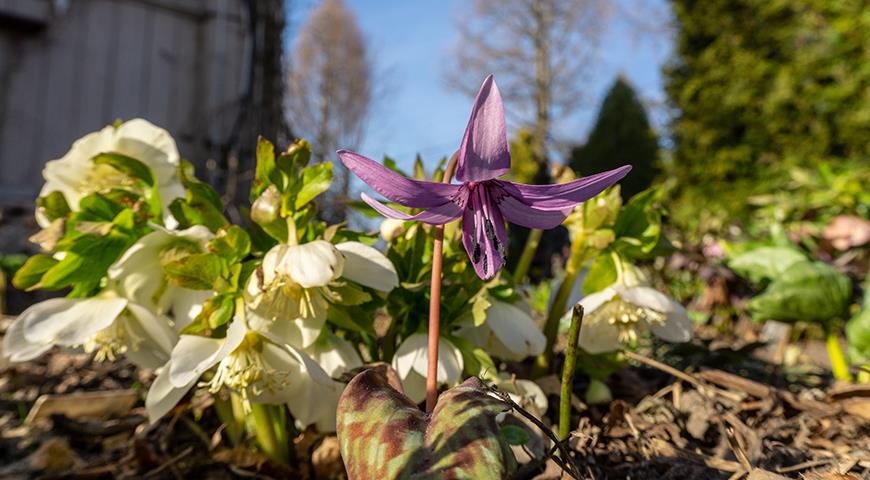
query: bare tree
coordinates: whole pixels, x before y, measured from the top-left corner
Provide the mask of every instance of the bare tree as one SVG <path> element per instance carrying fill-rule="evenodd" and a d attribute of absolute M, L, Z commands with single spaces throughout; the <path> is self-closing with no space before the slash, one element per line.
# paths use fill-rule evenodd
<path fill-rule="evenodd" d="M 362 141 L 372 101 L 373 66 L 365 39 L 354 15 L 341 0 L 325 0 L 311 12 L 306 23 L 301 27 L 293 46 L 288 85 L 289 95 L 287 103 L 290 123 L 294 132 L 311 140 L 315 161 L 330 161 L 336 148 L 357 148 Z M 345 219 L 350 180 L 347 170 L 341 167 L 336 170 L 337 183 L 327 197 L 331 209 L 323 213 L 328 220 L 339 221 Z"/>
<path fill-rule="evenodd" d="M 603 0 L 473 0 L 457 21 L 458 40 L 451 50 L 452 61 L 447 70 L 448 83 L 455 88 L 473 95 L 479 85 L 471 79 L 482 78 L 488 73 L 494 73 L 504 96 L 510 98 L 513 109 L 508 112 L 525 124 L 530 125 L 533 135 L 533 157 L 540 173 L 546 173 L 548 150 L 552 139 L 551 124 L 554 119 L 571 112 L 583 99 L 584 79 L 589 78 L 589 69 L 607 13 L 607 2 Z"/>

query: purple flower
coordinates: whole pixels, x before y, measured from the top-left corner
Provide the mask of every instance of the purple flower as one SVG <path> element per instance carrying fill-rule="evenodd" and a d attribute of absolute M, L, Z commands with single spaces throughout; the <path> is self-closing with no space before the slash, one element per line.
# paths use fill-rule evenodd
<path fill-rule="evenodd" d="M 625 176 L 632 166 L 625 166 L 563 184 L 545 185 L 527 185 L 496 179 L 509 171 L 511 162 L 502 101 L 497 85 L 491 75 L 485 79 L 475 101 L 459 151 L 456 178 L 461 184 L 439 183 L 409 179 L 378 163 L 354 152 L 343 150 L 337 152 L 344 165 L 380 194 L 392 201 L 410 208 L 424 209 L 416 215 L 409 215 L 385 205 L 362 192 L 362 199 L 381 214 L 389 218 L 420 221 L 432 224 L 443 224 L 462 217 L 463 243 L 479 277 L 483 279 L 491 278 L 505 263 L 507 238 L 505 221 L 530 228 L 550 229 L 560 225 L 575 206 L 596 195 Z"/>

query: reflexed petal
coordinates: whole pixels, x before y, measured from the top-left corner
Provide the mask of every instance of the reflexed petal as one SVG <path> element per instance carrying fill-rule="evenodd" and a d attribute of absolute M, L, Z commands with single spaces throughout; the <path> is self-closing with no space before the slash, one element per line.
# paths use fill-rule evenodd
<path fill-rule="evenodd" d="M 376 191 L 387 199 L 407 207 L 416 208 L 429 208 L 439 206 L 450 201 L 455 196 L 459 189 L 459 185 L 444 183 L 420 181 L 407 178 L 380 164 L 357 153 L 345 150 L 339 150 L 337 154 L 345 166 Z"/>
<path fill-rule="evenodd" d="M 36 343 L 54 343 L 66 346 L 74 346 L 83 344 L 101 330 L 110 326 L 126 307 L 128 303 L 127 299 L 98 296 L 85 299 L 54 299 L 33 305 L 20 315 L 24 323 L 24 334 L 28 341 Z"/>
<path fill-rule="evenodd" d="M 130 303 L 127 307 L 129 314 L 122 315 L 121 321 L 123 321 L 128 343 L 125 356 L 139 367 L 155 369 L 163 365 L 169 360 L 171 352 L 178 339 L 176 334 L 170 325 L 171 321 L 165 316 L 155 314 L 148 309 L 137 304 Z"/>
<path fill-rule="evenodd" d="M 541 185 L 529 185 L 498 180 L 495 181 L 509 194 L 522 202 L 538 210 L 555 211 L 563 211 L 567 209 L 571 209 L 578 204 L 591 198 L 623 178 L 631 170 L 631 166 L 627 165 L 616 169 L 589 176 L 573 181 L 561 184 Z"/>
<path fill-rule="evenodd" d="M 379 213 L 389 218 L 406 221 L 413 220 L 436 225 L 447 223 L 456 219 L 462 214 L 462 209 L 457 205 L 451 202 L 447 202 L 438 206 L 430 207 L 423 211 L 415 215 L 410 215 L 383 204 L 362 192 L 361 199 Z"/>
<path fill-rule="evenodd" d="M 343 277 L 363 285 L 383 291 L 389 291 L 399 285 L 398 275 L 392 262 L 376 249 L 358 242 L 343 242 L 334 246 L 345 255 L 344 269 L 342 275 Z"/>
<path fill-rule="evenodd" d="M 664 294 L 650 287 L 642 286 L 627 288 L 617 288 L 618 294 L 627 302 L 639 307 L 646 308 L 662 313 L 666 313 L 672 309 L 672 300 Z"/>
<path fill-rule="evenodd" d="M 455 179 L 462 182 L 491 180 L 504 174 L 510 169 L 511 161 L 507 136 L 503 103 L 497 86 L 491 74 L 484 81 L 476 97 L 466 129 L 461 143 Z"/>
<path fill-rule="evenodd" d="M 570 209 L 559 211 L 548 211 L 538 210 L 527 205 L 513 196 L 507 195 L 499 200 L 498 207 L 506 219 L 510 222 L 527 228 L 548 229 L 554 228 L 562 224 L 569 213 Z"/>
<path fill-rule="evenodd" d="M 178 342 L 172 352 L 170 361 L 168 365 L 170 382 L 176 387 L 183 387 L 197 380 L 203 373 L 233 352 L 243 341 L 247 330 L 242 322 L 234 320 L 227 330 L 226 338 L 220 339 L 209 338 L 195 335 L 181 335 Z"/>
<path fill-rule="evenodd" d="M 344 263 L 344 258 L 334 245 L 324 240 L 315 240 L 311 242 L 299 245 L 291 245 L 287 249 L 277 268 L 277 272 L 288 275 L 292 280 L 304 288 L 321 287 L 342 275 Z"/>
<path fill-rule="evenodd" d="M 609 323 L 608 319 L 600 315 L 588 314 L 584 317 L 579 336 L 579 346 L 589 353 L 594 354 L 604 353 L 618 350 L 622 347 L 619 341 L 619 328 Z"/>
<path fill-rule="evenodd" d="M 149 422 L 153 424 L 175 407 L 178 403 L 193 386 L 197 380 L 196 378 L 185 386 L 179 387 L 173 386 L 169 379 L 168 367 L 164 367 L 162 371 L 157 375 L 148 391 L 145 402 L 146 409 L 149 418 Z"/>
<path fill-rule="evenodd" d="M 484 188 L 476 188 L 469 197 L 469 203 L 463 214 L 462 232 L 463 244 L 478 276 L 482 279 L 492 278 L 504 265 L 507 254 L 507 237 L 504 219 L 501 212 L 490 199 L 488 190 Z"/>
<path fill-rule="evenodd" d="M 2 340 L 2 347 L 0 347 L 0 357 L 5 357 L 14 362 L 28 361 L 36 358 L 53 347 L 51 343 L 33 343 L 28 341 L 24 335 L 24 322 L 22 317 L 18 317 L 12 323 L 7 330 Z M 66 300 L 64 299 L 54 299 L 57 300 Z"/>
<path fill-rule="evenodd" d="M 342 338 L 330 332 L 326 332 L 316 342 L 304 350 L 325 372 L 330 377 L 335 378 L 352 369 L 362 366 L 363 363 L 359 355 L 352 345 Z"/>
<path fill-rule="evenodd" d="M 666 317 L 663 322 L 658 322 L 647 319 L 645 323 L 652 333 L 658 337 L 668 342 L 679 343 L 687 342 L 691 340 L 693 331 L 693 325 L 687 314 L 685 308 L 677 302 L 669 299 L 671 306 L 665 313 Z"/>

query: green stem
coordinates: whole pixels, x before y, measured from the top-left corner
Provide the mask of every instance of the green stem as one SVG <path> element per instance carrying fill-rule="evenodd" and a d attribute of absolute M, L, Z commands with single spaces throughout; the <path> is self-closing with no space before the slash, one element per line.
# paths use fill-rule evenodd
<path fill-rule="evenodd" d="M 832 367 L 832 373 L 836 379 L 851 382 L 852 378 L 849 372 L 849 366 L 841 348 L 836 328 L 830 327 L 827 330 L 826 346 Z"/>
<path fill-rule="evenodd" d="M 289 464 L 289 452 L 287 443 L 282 443 L 277 436 L 274 423 L 273 412 L 269 405 L 253 403 L 251 406 L 251 413 L 253 417 L 256 436 L 259 444 L 266 455 L 272 459 L 285 464 Z"/>
<path fill-rule="evenodd" d="M 518 284 L 524 281 L 535 254 L 538 248 L 542 235 L 543 231 L 539 229 L 531 229 L 527 237 L 523 250 L 519 259 L 513 275 L 515 282 Z"/>
<path fill-rule="evenodd" d="M 559 438 L 563 440 L 569 437 L 570 431 L 571 400 L 573 381 L 577 359 L 579 334 L 583 316 L 583 307 L 578 304 L 573 307 L 573 313 L 570 326 L 565 361 L 563 366 L 560 396 L 559 423 Z"/>
<path fill-rule="evenodd" d="M 575 283 L 578 273 L 586 258 L 587 252 L 585 248 L 585 235 L 577 234 L 571 246 L 571 256 L 568 261 L 564 278 L 558 290 L 544 327 L 544 334 L 546 338 L 546 346 L 544 352 L 537 358 L 533 373 L 536 378 L 549 373 L 553 355 L 553 350 L 558 332 L 559 322 L 567 307 L 567 303 Z"/>
<path fill-rule="evenodd" d="M 243 424 L 238 421 L 233 410 L 233 405 L 231 399 L 225 399 L 215 395 L 215 409 L 218 416 L 225 426 L 224 430 L 229 438 L 231 445 L 236 446 L 242 438 L 243 430 Z"/>

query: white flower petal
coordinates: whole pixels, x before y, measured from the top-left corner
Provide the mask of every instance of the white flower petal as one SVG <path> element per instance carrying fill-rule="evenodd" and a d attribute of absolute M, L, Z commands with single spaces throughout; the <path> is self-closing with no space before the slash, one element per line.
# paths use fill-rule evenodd
<path fill-rule="evenodd" d="M 359 355 L 352 345 L 342 338 L 330 332 L 327 332 L 313 344 L 304 350 L 330 377 L 335 378 L 352 369 L 362 366 L 363 362 Z"/>
<path fill-rule="evenodd" d="M 278 267 L 278 272 L 288 275 L 295 282 L 305 288 L 325 286 L 333 280 L 341 276 L 344 262 L 344 258 L 334 245 L 324 240 L 315 240 L 306 244 L 289 246 L 282 258 Z"/>
<path fill-rule="evenodd" d="M 491 332 L 490 336 L 494 341 L 487 342 L 483 347 L 489 349 L 495 356 L 510 360 L 521 360 L 527 357 L 541 354 L 546 346 L 546 338 L 528 314 L 515 306 L 504 302 L 493 300 L 486 312 L 486 322 L 482 328 L 488 328 Z"/>
<path fill-rule="evenodd" d="M 539 414 L 543 416 L 546 412 L 548 408 L 548 402 L 546 394 L 543 391 L 536 383 L 530 380 L 518 379 L 514 380 L 506 376 L 500 376 L 496 386 L 501 390 L 509 394 L 512 400 L 521 406 L 528 402 L 535 406 Z"/>
<path fill-rule="evenodd" d="M 639 307 L 651 309 L 658 312 L 667 312 L 671 307 L 671 300 L 664 294 L 650 287 L 640 286 L 635 287 L 625 288 L 619 289 L 619 293 L 623 300 L 634 305 Z"/>
<path fill-rule="evenodd" d="M 359 284 L 383 291 L 389 291 L 398 286 L 399 282 L 398 276 L 394 266 L 383 254 L 376 249 L 358 242 L 342 242 L 335 247 L 345 255 L 345 262 L 342 276 Z"/>
<path fill-rule="evenodd" d="M 606 287 L 604 290 L 590 294 L 582 298 L 579 302 L 584 308 L 584 315 L 587 316 L 596 310 L 615 296 L 618 292 L 612 287 Z"/>
<path fill-rule="evenodd" d="M 164 368 L 154 380 L 146 396 L 145 404 L 150 423 L 155 423 L 178 404 L 178 403 L 193 386 L 197 379 L 195 379 L 186 385 L 179 387 L 173 386 L 169 378 L 168 368 Z"/>
<path fill-rule="evenodd" d="M 203 306 L 206 301 L 215 295 L 215 292 L 210 290 L 195 290 L 179 287 L 175 287 L 171 296 L 171 305 L 172 317 L 174 321 L 173 326 L 177 333 L 191 323 L 201 311 Z"/>
<path fill-rule="evenodd" d="M 139 367 L 155 369 L 163 365 L 169 360 L 171 352 L 178 339 L 177 335 L 170 325 L 171 321 L 165 316 L 156 314 L 141 305 L 130 303 L 127 307 L 129 314 L 122 316 L 127 336 L 128 344 L 124 355 Z"/>
<path fill-rule="evenodd" d="M 413 403 L 418 404 L 425 400 L 426 394 L 426 378 L 415 371 L 412 370 L 407 377 L 402 377 L 402 386 L 405 394 Z"/>
<path fill-rule="evenodd" d="M 182 335 L 172 352 L 168 367 L 170 381 L 176 387 L 182 387 L 199 378 L 203 373 L 229 355 L 241 344 L 248 330 L 241 321 L 233 321 L 228 328 L 225 339 L 216 339 L 193 335 Z"/>
<path fill-rule="evenodd" d="M 12 323 L 7 330 L 2 340 L 2 347 L 0 347 L 0 357 L 4 357 L 13 362 L 19 362 L 28 361 L 38 357 L 53 347 L 51 343 L 34 343 L 27 340 L 24 335 L 24 322 L 22 317 L 18 317 Z M 54 299 L 57 300 L 65 300 L 63 299 Z"/>
<path fill-rule="evenodd" d="M 691 340 L 693 331 L 693 325 L 684 307 L 676 301 L 669 299 L 670 304 L 668 309 L 665 313 L 665 319 L 659 322 L 648 319 L 645 322 L 647 326 L 654 335 L 668 342 L 679 343 L 687 342 Z"/>
<path fill-rule="evenodd" d="M 584 317 L 579 336 L 579 346 L 589 353 L 596 354 L 615 351 L 620 349 L 621 345 L 619 341 L 619 328 L 609 323 L 607 318 L 603 318 L 601 315 L 589 314 Z"/>
<path fill-rule="evenodd" d="M 28 341 L 35 343 L 54 343 L 65 346 L 74 346 L 83 344 L 101 330 L 111 325 L 124 310 L 128 303 L 127 299 L 99 296 L 85 299 L 55 299 L 33 305 L 20 315 L 24 323 L 24 334 Z"/>
<path fill-rule="evenodd" d="M 394 367 L 402 380 L 409 377 L 412 370 L 425 377 L 428 367 L 427 334 L 418 333 L 410 336 L 399 346 L 393 361 Z M 438 359 L 437 382 L 453 386 L 461 377 L 464 366 L 461 350 L 444 338 L 439 338 L 438 351 Z"/>

